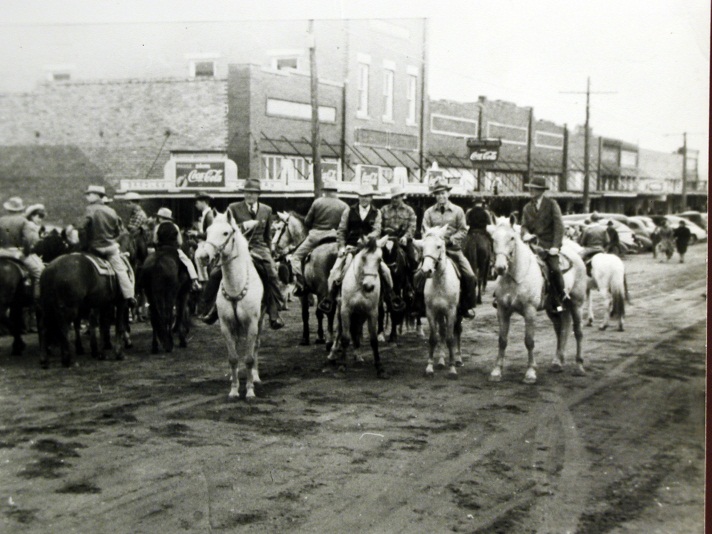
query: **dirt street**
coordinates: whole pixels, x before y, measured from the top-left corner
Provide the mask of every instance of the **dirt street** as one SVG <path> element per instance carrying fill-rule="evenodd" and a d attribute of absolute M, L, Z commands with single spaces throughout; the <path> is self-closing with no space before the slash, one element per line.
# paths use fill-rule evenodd
<path fill-rule="evenodd" d="M 497 328 L 490 287 L 476 319 L 465 324 L 463 351 L 465 365 L 454 382 L 442 370 L 430 381 L 424 377 L 428 343 L 407 332 L 397 344 L 381 344 L 390 380 L 376 380 L 367 344 L 360 350 L 369 364 L 340 378 L 323 372 L 324 346 L 298 347 L 301 329 L 296 302 L 286 314 L 287 328 L 264 336 L 260 372 L 263 382 L 254 401 L 228 402 L 228 363 L 218 326 L 194 325 L 188 349 L 152 356 L 147 325 L 134 325 L 134 345 L 124 361 L 96 361 L 80 355 L 76 366 L 65 370 L 55 359 L 47 371 L 39 368 L 36 339 L 30 338 L 25 357 L 9 357 L 9 338 L 0 340 L 0 532 L 65 533 L 291 532 L 318 533 L 474 532 L 479 533 L 703 533 L 706 304 L 706 243 L 692 246 L 685 264 L 656 262 L 648 255 L 626 259 L 631 297 L 625 332 L 586 327 L 584 342 L 587 377 L 574 377 L 571 344 L 564 374 L 547 373 L 555 344 L 553 329 L 542 311 L 536 336 L 540 383 L 531 387 L 522 383 L 526 362 L 522 318 L 514 319 L 503 382 L 494 385 L 487 380 L 497 351 Z M 596 310 L 602 314 L 602 303 L 596 294 Z"/>

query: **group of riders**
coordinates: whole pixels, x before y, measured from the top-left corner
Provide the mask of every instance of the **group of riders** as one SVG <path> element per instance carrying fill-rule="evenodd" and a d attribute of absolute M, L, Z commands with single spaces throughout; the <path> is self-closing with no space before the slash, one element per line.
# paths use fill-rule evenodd
<path fill-rule="evenodd" d="M 413 272 L 417 271 L 417 252 L 413 242 L 417 228 L 416 212 L 405 203 L 406 196 L 402 187 L 395 185 L 390 192 L 390 203 L 379 209 L 373 205 L 374 187 L 365 184 L 358 192 L 358 202 L 350 206 L 340 199 L 337 182 L 327 180 L 323 186 L 323 196 L 314 201 L 305 218 L 308 235 L 289 257 L 298 294 L 305 291 L 303 272 L 304 261 L 318 244 L 331 237 L 338 243 L 338 256 L 329 278 L 330 294 L 317 305 L 326 313 L 334 309 L 341 281 L 357 247 L 365 239 L 390 235 L 402 249 Z M 481 232 L 489 238 L 487 227 L 495 221 L 481 198 L 476 198 L 473 207 L 467 212 L 449 200 L 451 186 L 446 179 L 436 179 L 430 183 L 430 193 L 436 202 L 423 214 L 421 231 L 446 226 L 446 252 L 459 271 L 461 284 L 459 314 L 464 318 L 474 318 L 477 280 L 471 264 L 463 253 L 462 243 L 468 232 Z M 285 326 L 279 311 L 285 308 L 283 288 L 272 252 L 273 209 L 260 201 L 261 185 L 258 179 L 247 179 L 241 192 L 244 199 L 230 204 L 227 209 L 247 239 L 253 260 L 266 284 L 266 310 L 273 330 Z M 170 209 L 163 207 L 157 211 L 153 228 L 141 205 L 142 197 L 136 193 L 128 193 L 125 198 L 131 205 L 131 214 L 125 229 L 134 235 L 149 230 L 154 247 L 175 247 L 191 278 L 194 291 L 202 291 L 200 307 L 202 320 L 209 325 L 217 320 L 215 301 L 221 282 L 221 266 L 196 264 L 181 250 L 182 236 Z M 544 194 L 547 188 L 545 180 L 534 177 L 528 185 L 532 198 L 522 211 L 521 230 L 524 241 L 538 240 L 539 254 L 549 269 L 552 311 L 561 311 L 566 297 L 559 261 L 559 252 L 564 234 L 563 218 L 557 202 Z M 131 269 L 124 260 L 117 240 L 124 228 L 121 218 L 108 203 L 105 187 L 91 184 L 84 193 L 87 203 L 84 221 L 80 231 L 84 236 L 85 248 L 105 258 L 114 269 L 121 294 L 129 306 L 136 306 L 135 286 Z M 34 283 L 34 296 L 39 297 L 39 280 L 43 267 L 42 260 L 33 252 L 47 211 L 42 204 L 35 204 L 25 208 L 22 199 L 14 197 L 2 204 L 7 213 L 0 218 L 0 254 L 13 256 L 26 266 Z M 204 239 L 213 219 L 212 196 L 201 191 L 195 197 L 195 205 L 200 214 L 195 235 L 198 240 Z M 380 268 L 384 299 L 394 311 L 404 308 L 403 298 L 394 293 L 390 269 L 383 261 Z M 594 240 L 593 225 L 585 240 Z M 416 275 L 416 290 L 424 284 Z M 602 234 L 596 231 L 597 239 L 602 239 Z"/>

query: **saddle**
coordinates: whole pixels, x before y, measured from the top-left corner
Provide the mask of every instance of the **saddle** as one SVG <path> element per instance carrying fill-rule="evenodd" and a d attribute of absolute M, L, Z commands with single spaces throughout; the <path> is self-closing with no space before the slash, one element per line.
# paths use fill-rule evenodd
<path fill-rule="evenodd" d="M 318 241 L 311 252 L 305 256 L 303 261 L 303 265 L 306 265 L 310 260 L 313 253 L 316 249 L 322 245 L 327 244 L 334 243 L 337 241 L 337 237 L 332 235 L 333 236 L 325 236 Z"/>
<path fill-rule="evenodd" d="M 115 272 L 109 261 L 91 252 L 76 252 L 78 253 L 71 253 L 81 255 L 85 257 L 91 262 L 95 269 L 97 273 L 101 276 L 106 276 L 111 277 L 115 276 Z"/>
<path fill-rule="evenodd" d="M 595 255 L 605 252 L 602 247 L 587 247 L 581 252 L 581 256 L 583 260 L 586 267 L 587 276 L 591 277 L 592 273 L 591 261 Z"/>
<path fill-rule="evenodd" d="M 26 283 L 28 283 L 30 279 L 30 275 L 29 271 L 22 261 L 21 253 L 19 256 L 10 250 L 0 248 L 0 257 L 9 260 L 11 264 L 17 267 L 20 272 L 22 280 Z"/>

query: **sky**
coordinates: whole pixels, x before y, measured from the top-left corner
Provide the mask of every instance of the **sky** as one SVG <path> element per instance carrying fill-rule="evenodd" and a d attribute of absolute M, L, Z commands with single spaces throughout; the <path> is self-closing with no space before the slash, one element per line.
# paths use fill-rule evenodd
<path fill-rule="evenodd" d="M 706 174 L 709 150 L 710 0 L 399 0 L 288 0 L 150 0 L 2 0 L 0 31 L 3 24 L 179 21 L 267 19 L 428 17 L 429 97 L 474 102 L 481 94 L 492 100 L 503 100 L 534 108 L 535 117 L 574 127 L 585 122 L 587 81 L 590 77 L 590 123 L 595 134 L 639 144 L 641 148 L 671 152 L 682 146 L 683 133 L 687 131 L 688 147 L 700 150 L 700 170 Z"/>

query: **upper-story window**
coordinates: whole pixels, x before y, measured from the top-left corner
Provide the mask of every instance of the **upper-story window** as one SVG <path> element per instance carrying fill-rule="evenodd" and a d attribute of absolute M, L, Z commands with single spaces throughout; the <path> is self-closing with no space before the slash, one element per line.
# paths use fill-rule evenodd
<path fill-rule="evenodd" d="M 369 109 L 369 65 L 366 63 L 359 63 L 358 70 L 358 105 L 357 116 L 363 118 L 368 117 Z"/>
<path fill-rule="evenodd" d="M 408 76 L 407 94 L 407 98 L 408 110 L 406 121 L 407 124 L 412 125 L 416 124 L 416 107 L 417 85 L 417 76 L 410 74 Z"/>
<path fill-rule="evenodd" d="M 48 82 L 49 81 L 53 81 L 55 82 L 62 81 L 71 81 L 71 74 L 74 68 L 72 65 L 52 65 L 45 67 Z"/>
<path fill-rule="evenodd" d="M 306 59 L 304 50 L 296 48 L 294 49 L 278 49 L 268 50 L 267 54 L 270 58 L 270 67 L 274 70 L 295 71 L 308 70 L 308 62 Z"/>
<path fill-rule="evenodd" d="M 384 70 L 383 87 L 383 114 L 382 118 L 384 121 L 391 122 L 393 121 L 393 107 L 394 85 L 394 70 L 388 68 Z"/>
<path fill-rule="evenodd" d="M 214 78 L 217 74 L 217 59 L 220 55 L 216 53 L 208 53 L 206 54 L 190 54 L 186 56 L 189 62 L 189 78 Z"/>

